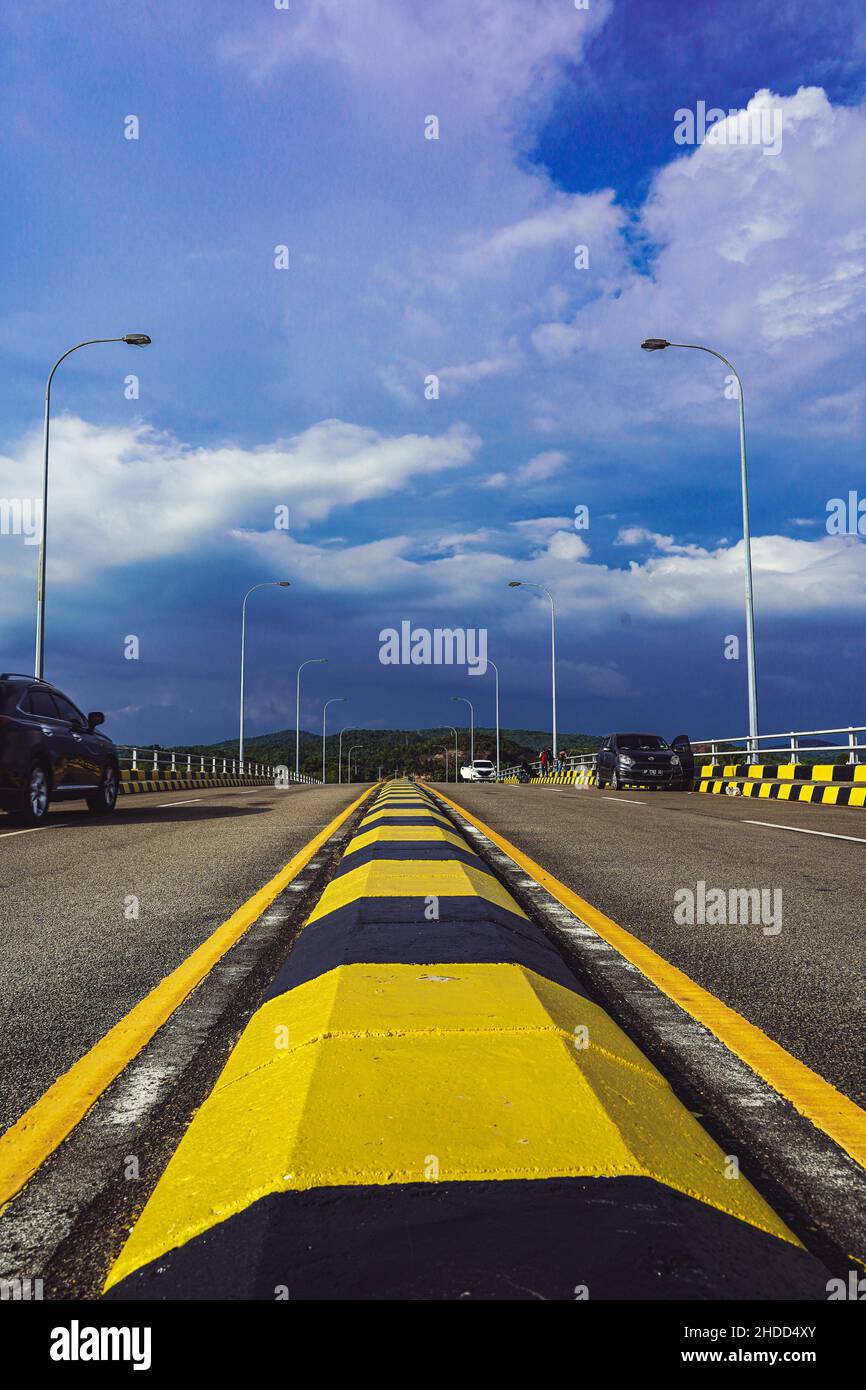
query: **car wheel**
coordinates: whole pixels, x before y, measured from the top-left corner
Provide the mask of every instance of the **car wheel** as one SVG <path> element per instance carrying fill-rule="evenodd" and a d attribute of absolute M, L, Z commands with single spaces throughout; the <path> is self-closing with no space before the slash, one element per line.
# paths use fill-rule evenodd
<path fill-rule="evenodd" d="M 612 791 L 617 791 L 622 789 L 618 772 L 615 768 L 612 773 L 610 785 Z"/>
<path fill-rule="evenodd" d="M 48 774 L 43 764 L 35 762 L 29 772 L 26 786 L 21 794 L 17 805 L 12 812 L 16 820 L 30 826 L 36 826 L 44 823 L 48 812 L 50 797 L 50 787 Z"/>
<path fill-rule="evenodd" d="M 96 794 L 87 798 L 87 805 L 89 810 L 94 813 L 108 813 L 114 810 L 118 795 L 118 774 L 115 766 L 109 762 L 105 767 L 99 788 Z"/>

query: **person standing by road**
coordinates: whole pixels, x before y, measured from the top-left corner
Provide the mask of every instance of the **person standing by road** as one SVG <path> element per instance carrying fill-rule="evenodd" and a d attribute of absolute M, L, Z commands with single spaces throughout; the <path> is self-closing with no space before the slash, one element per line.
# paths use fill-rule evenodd
<path fill-rule="evenodd" d="M 549 762 L 549 754 L 547 749 L 542 749 L 539 756 L 542 776 L 546 776 L 548 772 Z"/>
<path fill-rule="evenodd" d="M 566 769 L 567 754 L 565 750 L 561 749 L 558 755 L 557 765 L 556 769 L 557 773 L 563 773 Z"/>

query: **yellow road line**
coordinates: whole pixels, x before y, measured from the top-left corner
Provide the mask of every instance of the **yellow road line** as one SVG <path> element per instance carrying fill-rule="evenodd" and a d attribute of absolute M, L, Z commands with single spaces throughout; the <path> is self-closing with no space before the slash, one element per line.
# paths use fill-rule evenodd
<path fill-rule="evenodd" d="M 681 1008 L 710 1031 L 755 1072 L 859 1164 L 866 1167 L 866 1113 L 850 1099 L 740 1015 L 568 887 L 490 827 L 438 790 L 437 794 L 505 852 L 552 895 L 631 962 Z"/>
<path fill-rule="evenodd" d="M 343 965 L 264 1004 L 250 1020 L 213 1090 L 198 1111 L 107 1278 L 106 1287 L 273 1193 L 314 1188 L 422 1183 L 430 1154 L 436 1156 L 439 1181 L 513 1181 L 568 1177 L 649 1177 L 794 1245 L 797 1239 L 746 1179 L 728 1181 L 725 1156 L 659 1073 L 598 1004 L 521 966 L 503 963 L 417 964 Z"/>
<path fill-rule="evenodd" d="M 71 1131 L 110 1084 L 121 1073 L 196 986 L 312 858 L 317 851 L 370 794 L 368 789 L 302 848 L 283 869 L 223 923 L 186 960 L 160 982 L 97 1043 L 65 1073 L 0 1138 L 0 1211 Z"/>

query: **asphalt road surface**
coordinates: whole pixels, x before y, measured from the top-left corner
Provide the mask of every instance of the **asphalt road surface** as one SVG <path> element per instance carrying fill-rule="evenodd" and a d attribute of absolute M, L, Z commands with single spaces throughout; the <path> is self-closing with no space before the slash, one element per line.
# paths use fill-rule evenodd
<path fill-rule="evenodd" d="M 0 1132 L 10 1125 L 62 1074 L 171 971 L 363 790 L 357 785 L 207 789 L 123 796 L 112 816 L 92 817 L 81 802 L 53 807 L 45 827 L 23 834 L 10 818 L 0 815 L 0 1016 L 4 1020 L 0 1036 Z"/>
<path fill-rule="evenodd" d="M 671 792 L 619 792 L 551 786 L 479 786 L 434 784 L 583 897 L 762 1030 L 857 1103 L 863 1106 L 866 976 L 866 810 Z M 782 929 L 778 935 L 765 935 L 760 925 L 679 925 L 673 920 L 677 889 L 695 888 L 700 880 L 710 888 L 781 889 Z"/>

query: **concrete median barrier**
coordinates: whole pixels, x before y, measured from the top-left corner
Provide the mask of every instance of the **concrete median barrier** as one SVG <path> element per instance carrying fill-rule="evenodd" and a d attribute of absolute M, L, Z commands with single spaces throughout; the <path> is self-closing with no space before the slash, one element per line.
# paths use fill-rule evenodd
<path fill-rule="evenodd" d="M 151 769 L 142 768 L 135 770 L 125 769 L 121 771 L 119 790 L 121 794 L 129 794 L 210 788 L 249 786 L 273 786 L 275 779 L 271 776 L 250 776 L 188 773 L 163 769 L 155 776 Z"/>
<path fill-rule="evenodd" d="M 710 794 L 729 794 L 755 798 L 807 802 L 813 804 L 865 807 L 866 803 L 866 764 L 728 764 L 708 763 L 696 769 L 696 785 L 700 792 Z"/>
<path fill-rule="evenodd" d="M 526 914 L 429 794 L 407 782 L 387 785 L 370 805 L 267 997 L 248 1022 L 213 1090 L 198 1110 L 107 1275 L 109 1298 L 593 1298 L 823 1297 L 827 1274 L 744 1176 L 731 1177 L 730 1161 L 616 1022 L 588 996 L 545 933 Z"/>

